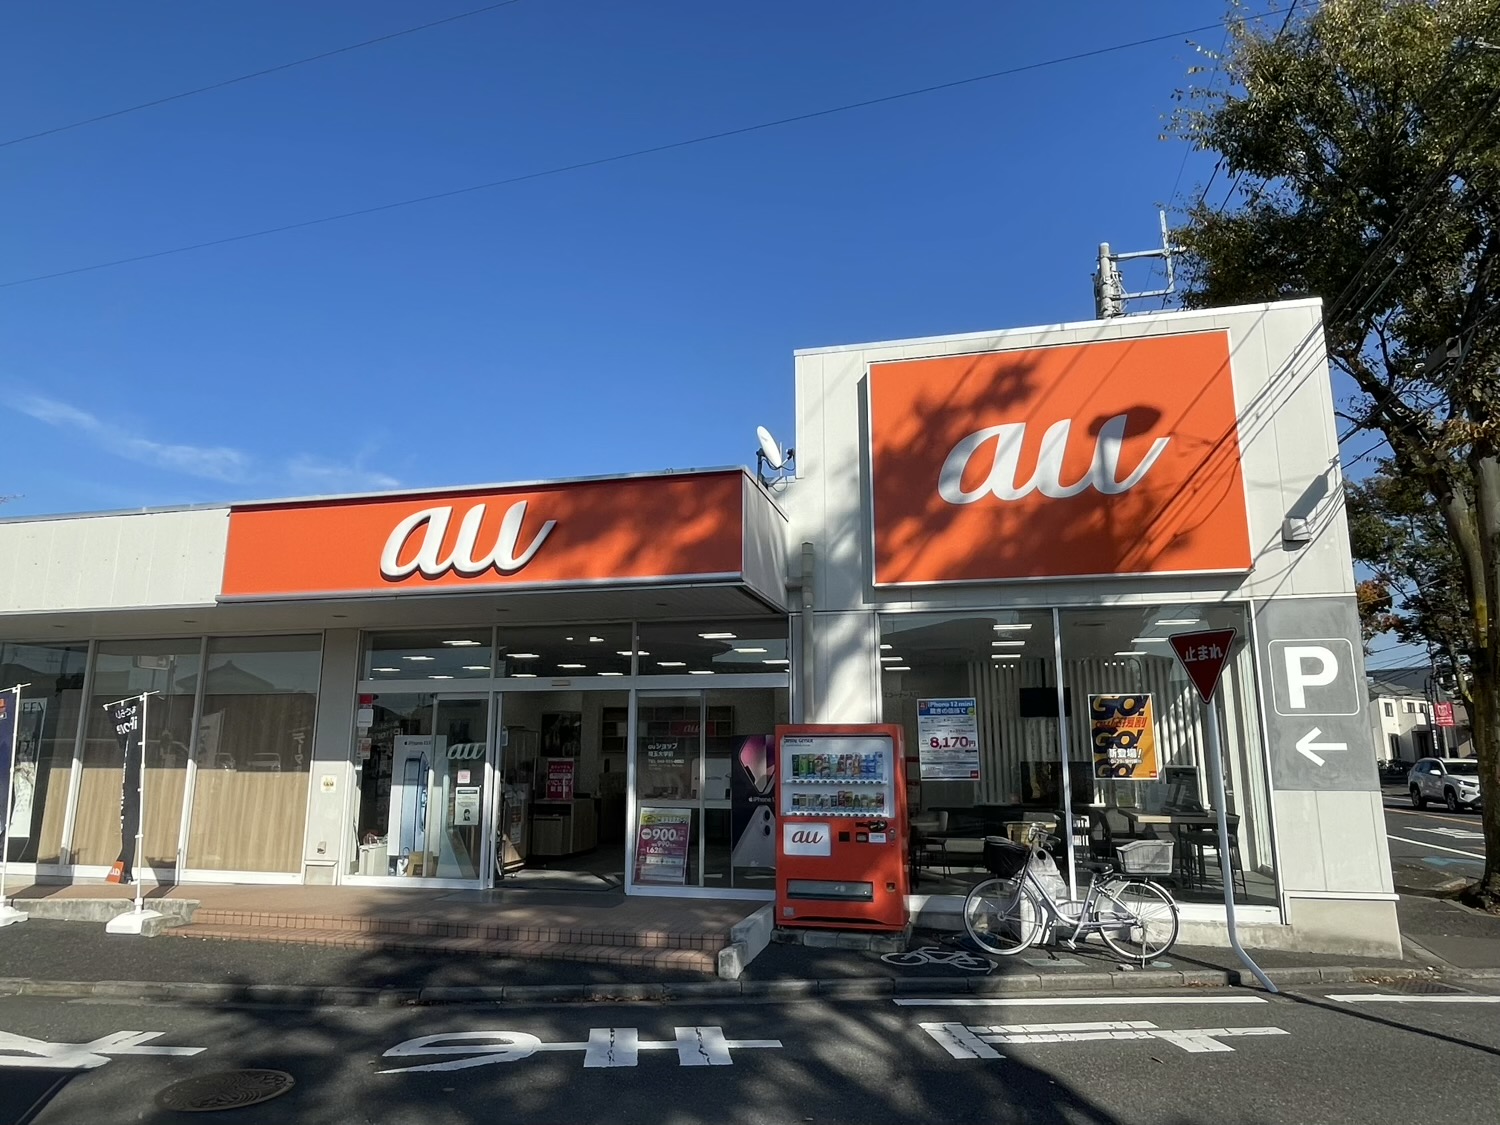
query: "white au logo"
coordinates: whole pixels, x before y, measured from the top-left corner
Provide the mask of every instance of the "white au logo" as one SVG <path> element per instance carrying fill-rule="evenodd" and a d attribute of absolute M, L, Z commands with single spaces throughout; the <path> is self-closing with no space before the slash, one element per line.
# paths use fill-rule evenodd
<path fill-rule="evenodd" d="M 527 506 L 526 500 L 510 506 L 503 518 L 494 546 L 487 552 L 476 555 L 478 534 L 486 513 L 485 504 L 477 504 L 465 514 L 459 528 L 452 552 L 445 558 L 441 555 L 442 544 L 453 516 L 453 507 L 445 506 L 421 510 L 403 519 L 392 532 L 382 552 L 380 567 L 382 576 L 391 580 L 400 580 L 419 572 L 427 578 L 436 578 L 450 570 L 464 577 L 474 577 L 492 568 L 502 574 L 517 572 L 529 563 L 556 525 L 556 520 L 547 520 L 523 551 L 518 552 Z M 404 546 L 420 528 L 422 532 L 419 548 L 409 562 L 402 563 L 400 559 Z"/>
<path fill-rule="evenodd" d="M 1065 485 L 1061 478 L 1072 421 L 1067 419 L 1054 423 L 1045 431 L 1033 476 L 1023 484 L 1019 480 L 1019 468 L 1027 423 L 1017 422 L 984 428 L 960 440 L 945 459 L 939 476 L 938 491 L 942 499 L 954 506 L 972 503 L 990 494 L 1003 501 L 1020 500 L 1034 491 L 1057 500 L 1077 495 L 1091 487 L 1103 495 L 1121 495 L 1139 484 L 1170 442 L 1169 438 L 1157 438 L 1136 469 L 1123 479 L 1119 478 L 1119 463 L 1128 418 L 1122 414 L 1110 419 L 1100 428 L 1090 469 L 1077 481 Z M 989 441 L 994 441 L 990 471 L 978 488 L 966 491 L 962 482 L 966 468 L 981 448 Z"/>

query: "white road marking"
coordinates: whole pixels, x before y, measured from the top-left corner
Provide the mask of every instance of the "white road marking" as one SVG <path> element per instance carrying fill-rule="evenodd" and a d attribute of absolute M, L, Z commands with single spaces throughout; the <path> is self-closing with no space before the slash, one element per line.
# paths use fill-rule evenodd
<path fill-rule="evenodd" d="M 488 1031 L 445 1033 L 423 1036 L 403 1042 L 384 1052 L 382 1057 L 455 1056 L 451 1061 L 382 1070 L 382 1074 L 449 1071 L 520 1061 L 540 1052 L 582 1052 L 585 1069 L 638 1066 L 639 1052 L 647 1050 L 677 1050 L 679 1066 L 733 1066 L 732 1049 L 781 1048 L 780 1040 L 728 1040 L 719 1026 L 675 1027 L 672 1041 L 642 1041 L 636 1028 L 591 1028 L 587 1042 L 545 1043 L 532 1034 L 509 1031 Z"/>
<path fill-rule="evenodd" d="M 0 1030 L 0 1067 L 43 1069 L 93 1069 L 110 1062 L 110 1056 L 127 1055 L 191 1056 L 204 1052 L 205 1047 L 177 1047 L 145 1045 L 149 1040 L 159 1038 L 165 1032 L 120 1031 L 83 1044 L 53 1043 Z"/>
<path fill-rule="evenodd" d="M 1395 836 L 1388 833 L 1388 840 L 1405 843 L 1415 846 L 1483 860 L 1487 857 L 1483 854 L 1455 849 L 1421 840 L 1413 840 Z"/>
<path fill-rule="evenodd" d="M 918 998 L 897 998 L 893 1001 L 897 1006 L 930 1007 L 1001 1005 L 1028 1007 L 1075 1006 L 1190 1005 L 1217 1004 L 1263 1004 L 1267 1002 L 1264 998 L 1250 995 L 1232 994 L 1221 996 L 1195 996 L 1161 995 L 1072 997 L 1008 997 Z"/>
<path fill-rule="evenodd" d="M 1414 826 L 1408 830 L 1445 836 L 1455 839 L 1470 840 L 1484 840 L 1483 834 L 1469 830 L 1448 827 L 1438 828 L 1431 828 Z"/>
<path fill-rule="evenodd" d="M 1493 1004 L 1500 1003 L 1500 996 L 1490 995 L 1458 994 L 1420 995 L 1392 994 L 1335 994 L 1325 997 L 1329 1000 L 1346 1003 L 1470 1003 Z"/>
<path fill-rule="evenodd" d="M 1001 1059 L 1005 1057 L 994 1050 L 991 1044 L 1046 1044 L 1156 1040 L 1167 1042 L 1189 1053 L 1232 1053 L 1234 1049 L 1218 1040 L 1226 1038 L 1286 1035 L 1286 1030 L 1276 1027 L 1255 1027 L 1163 1029 L 1148 1021 L 1112 1021 L 1106 1022 L 1027 1025 L 972 1026 L 955 1023 L 924 1022 L 919 1025 L 954 1059 Z"/>

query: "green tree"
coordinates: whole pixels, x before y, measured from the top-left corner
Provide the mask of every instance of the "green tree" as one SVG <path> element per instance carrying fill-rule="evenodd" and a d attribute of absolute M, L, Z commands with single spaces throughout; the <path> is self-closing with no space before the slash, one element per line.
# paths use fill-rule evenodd
<path fill-rule="evenodd" d="M 1294 6 L 1272 25 L 1231 10 L 1230 35 L 1221 61 L 1229 79 L 1226 88 L 1187 90 L 1176 123 L 1178 133 L 1201 150 L 1217 153 L 1233 187 L 1223 207 L 1200 201 L 1176 236 L 1185 249 L 1185 304 L 1206 307 L 1316 294 L 1324 299 L 1326 340 L 1331 362 L 1357 389 L 1339 407 L 1353 430 L 1377 432 L 1389 450 L 1385 475 L 1416 491 L 1437 522 L 1425 542 L 1440 556 L 1446 542 L 1453 566 L 1452 645 L 1467 656 L 1467 692 L 1484 794 L 1485 873 L 1470 893 L 1485 906 L 1500 909 L 1500 612 L 1500 426 L 1500 48 L 1500 0 L 1326 0 Z"/>

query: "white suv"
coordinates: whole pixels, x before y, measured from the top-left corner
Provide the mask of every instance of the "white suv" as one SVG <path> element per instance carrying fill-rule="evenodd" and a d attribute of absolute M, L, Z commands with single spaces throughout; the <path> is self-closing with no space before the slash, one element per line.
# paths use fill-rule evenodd
<path fill-rule="evenodd" d="M 1457 811 L 1461 808 L 1478 808 L 1480 799 L 1477 759 L 1423 758 L 1416 763 L 1407 775 L 1412 805 L 1417 808 L 1424 808 L 1428 800 L 1442 801 L 1450 811 Z"/>

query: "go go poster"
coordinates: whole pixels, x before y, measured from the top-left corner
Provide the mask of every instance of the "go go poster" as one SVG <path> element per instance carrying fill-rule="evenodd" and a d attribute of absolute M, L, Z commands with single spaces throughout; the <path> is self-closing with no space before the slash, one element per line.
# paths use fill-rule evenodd
<path fill-rule="evenodd" d="M 1159 779 L 1161 771 L 1155 736 L 1152 697 L 1148 694 L 1089 695 L 1089 709 L 1095 778 L 1132 781 L 1154 781 Z"/>

